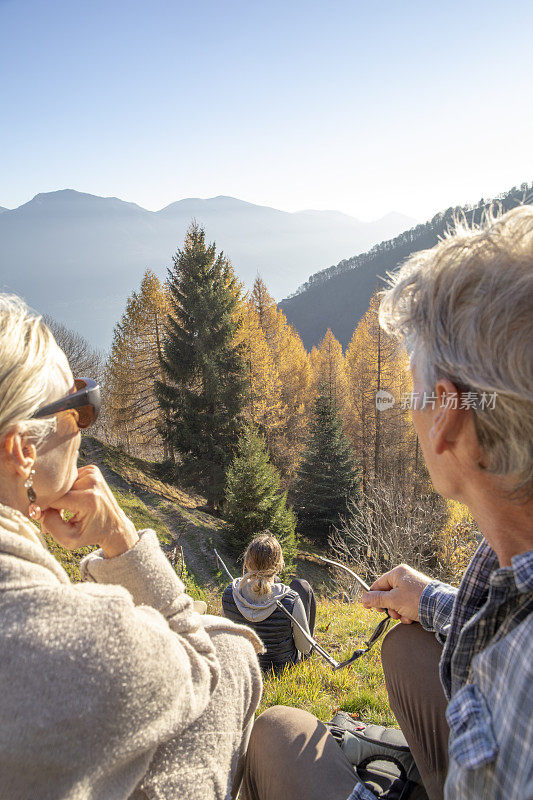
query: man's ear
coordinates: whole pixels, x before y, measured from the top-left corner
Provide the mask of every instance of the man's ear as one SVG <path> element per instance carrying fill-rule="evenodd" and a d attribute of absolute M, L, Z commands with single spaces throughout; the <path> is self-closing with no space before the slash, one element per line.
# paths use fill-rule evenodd
<path fill-rule="evenodd" d="M 435 389 L 436 401 L 433 419 L 429 435 L 434 444 L 435 452 L 440 455 L 454 443 L 463 425 L 465 416 L 465 409 L 460 409 L 461 401 L 460 393 L 453 383 L 445 378 L 441 378 L 437 383 Z"/>
<path fill-rule="evenodd" d="M 2 450 L 2 455 L 7 467 L 15 474 L 27 479 L 36 460 L 36 448 L 34 444 L 29 443 L 21 427 L 17 425 L 5 436 L 0 446 Z"/>

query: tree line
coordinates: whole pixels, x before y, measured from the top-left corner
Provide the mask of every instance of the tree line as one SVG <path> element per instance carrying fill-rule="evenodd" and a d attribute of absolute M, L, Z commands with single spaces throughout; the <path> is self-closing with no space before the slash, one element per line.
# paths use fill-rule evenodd
<path fill-rule="evenodd" d="M 403 232 L 393 239 L 382 242 L 367 252 L 342 261 L 338 264 L 316 273 L 290 297 L 281 302 L 281 308 L 298 330 L 305 345 L 309 348 L 316 344 L 325 329 L 331 327 L 343 347 L 347 347 L 357 321 L 363 316 L 376 289 L 383 288 L 384 278 L 414 252 L 433 247 L 454 225 L 455 219 L 463 219 L 467 224 L 478 223 L 490 209 L 506 211 L 520 204 L 533 202 L 533 184 L 524 183 L 491 200 L 481 199 L 477 204 L 450 208 L 438 213 L 430 221 Z"/>
<path fill-rule="evenodd" d="M 99 370 L 106 398 L 98 435 L 135 456 L 160 461 L 165 478 L 203 492 L 210 512 L 222 514 L 228 523 L 228 544 L 239 554 L 255 533 L 268 527 L 282 542 L 286 563 L 291 569 L 299 535 L 348 555 L 343 546 L 349 541 L 349 559 L 386 567 L 394 548 L 409 559 L 414 548 L 420 567 L 436 563 L 442 548 L 436 537 L 446 518 L 446 508 L 432 491 L 408 415 L 399 402 L 412 390 L 406 359 L 397 342 L 382 331 L 378 322 L 379 297 L 373 296 L 367 312 L 356 327 L 346 352 L 329 329 L 318 346 L 307 352 L 299 336 L 274 301 L 260 276 L 249 293 L 245 292 L 227 258 L 206 240 L 205 231 L 194 222 L 174 258 L 164 284 L 148 269 L 138 289 L 129 297 L 122 319 L 116 324 L 110 356 L 92 367 Z M 416 546 L 415 530 L 409 542 L 376 534 L 380 525 L 397 531 L 416 506 L 428 524 L 423 547 Z M 380 412 L 375 401 L 379 390 L 389 391 L 397 401 L 391 408 Z M 387 522 L 392 500 L 398 513 Z"/>

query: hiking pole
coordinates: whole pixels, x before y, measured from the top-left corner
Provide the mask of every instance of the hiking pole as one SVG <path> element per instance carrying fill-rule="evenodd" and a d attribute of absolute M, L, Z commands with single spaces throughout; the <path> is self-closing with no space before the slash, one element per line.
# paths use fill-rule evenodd
<path fill-rule="evenodd" d="M 296 618 L 287 610 L 279 600 L 275 600 L 276 604 L 281 611 L 296 625 L 304 637 L 311 646 L 311 650 L 316 652 L 335 669 L 339 668 L 339 663 L 322 648 L 315 639 L 310 636 L 303 628 Z"/>
<path fill-rule="evenodd" d="M 380 637 L 384 634 L 392 620 L 387 609 L 383 609 L 386 615 L 378 624 L 369 638 L 365 643 L 367 649 L 363 649 L 355 651 L 351 658 L 346 661 L 341 663 L 338 668 L 346 666 L 369 651 Z M 321 560 L 348 572 L 365 591 L 370 591 L 370 587 L 364 582 L 362 578 L 344 564 L 319 556 Z"/>
<path fill-rule="evenodd" d="M 217 567 L 220 564 L 232 582 L 234 579 L 224 562 L 215 548 L 214 551 L 217 563 Z"/>
<path fill-rule="evenodd" d="M 279 600 L 275 600 L 276 604 L 283 613 L 286 616 L 296 625 L 304 637 L 309 643 L 311 645 L 311 649 L 315 651 L 335 669 L 339 666 L 338 662 L 327 653 L 318 643 L 318 642 L 305 631 L 301 625 L 283 605 Z M 234 579 L 218 552 L 214 549 L 215 556 L 217 560 L 217 565 L 220 564 L 232 582 Z"/>
<path fill-rule="evenodd" d="M 350 574 L 361 587 L 365 591 L 370 591 L 369 586 L 364 582 L 362 578 L 353 571 L 343 564 L 326 558 L 322 556 L 318 556 L 320 560 L 343 569 Z"/>

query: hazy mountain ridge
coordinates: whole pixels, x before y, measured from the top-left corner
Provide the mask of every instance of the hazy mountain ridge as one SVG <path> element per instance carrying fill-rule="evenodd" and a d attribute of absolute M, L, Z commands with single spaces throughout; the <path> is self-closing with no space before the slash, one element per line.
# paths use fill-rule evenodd
<path fill-rule="evenodd" d="M 394 238 L 377 244 L 367 252 L 341 261 L 337 264 L 315 273 L 291 296 L 282 301 L 280 305 L 289 320 L 299 332 L 305 345 L 309 349 L 320 341 L 327 329 L 331 328 L 334 334 L 344 346 L 348 344 L 355 328 L 368 309 L 370 299 L 375 290 L 384 283 L 387 273 L 397 268 L 408 256 L 417 251 L 433 247 L 453 224 L 455 218 L 463 216 L 468 223 L 479 222 L 485 210 L 492 204 L 499 205 L 505 211 L 522 203 L 533 204 L 533 184 L 524 183 L 491 200 L 481 199 L 477 204 L 453 207 L 437 214 L 427 222 L 405 231 Z"/>
<path fill-rule="evenodd" d="M 183 242 L 185 231 L 193 218 L 205 226 L 207 237 L 230 258 L 240 279 L 248 289 L 259 271 L 273 295 L 279 298 L 296 288 L 313 269 L 351 252 L 359 252 L 412 224 L 412 219 L 397 214 L 367 224 L 339 212 L 306 211 L 290 213 L 225 196 L 207 199 L 189 198 L 177 201 L 155 212 L 115 197 L 102 197 L 68 189 L 38 195 L 14 210 L 4 209 L 0 215 L 0 249 L 1 289 L 20 293 L 32 306 L 85 335 L 95 346 L 108 347 L 113 327 L 123 312 L 126 298 L 139 284 L 143 273 L 148 267 L 164 279 L 173 255 Z"/>

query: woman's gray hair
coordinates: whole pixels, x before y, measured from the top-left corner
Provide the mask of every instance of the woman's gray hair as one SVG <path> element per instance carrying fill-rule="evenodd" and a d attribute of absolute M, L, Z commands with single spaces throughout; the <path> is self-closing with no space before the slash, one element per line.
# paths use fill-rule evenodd
<path fill-rule="evenodd" d="M 462 221 L 433 248 L 413 254 L 394 275 L 390 276 L 389 289 L 383 293 L 379 316 L 381 325 L 386 331 L 403 339 L 412 360 L 419 371 L 426 391 L 432 392 L 439 378 L 445 377 L 452 381 L 460 392 L 470 391 L 476 393 L 477 403 L 473 409 L 476 431 L 480 445 L 487 457 L 487 470 L 495 475 L 509 477 L 515 496 L 525 498 L 533 496 L 533 207 L 520 206 L 498 217 L 489 212 L 481 225 L 470 227 Z"/>
<path fill-rule="evenodd" d="M 23 423 L 26 435 L 37 445 L 56 427 L 56 419 L 31 420 L 34 412 L 48 401 L 64 357 L 51 332 L 40 316 L 31 311 L 20 297 L 0 293 L 0 438 L 4 437 L 17 423 Z"/>

